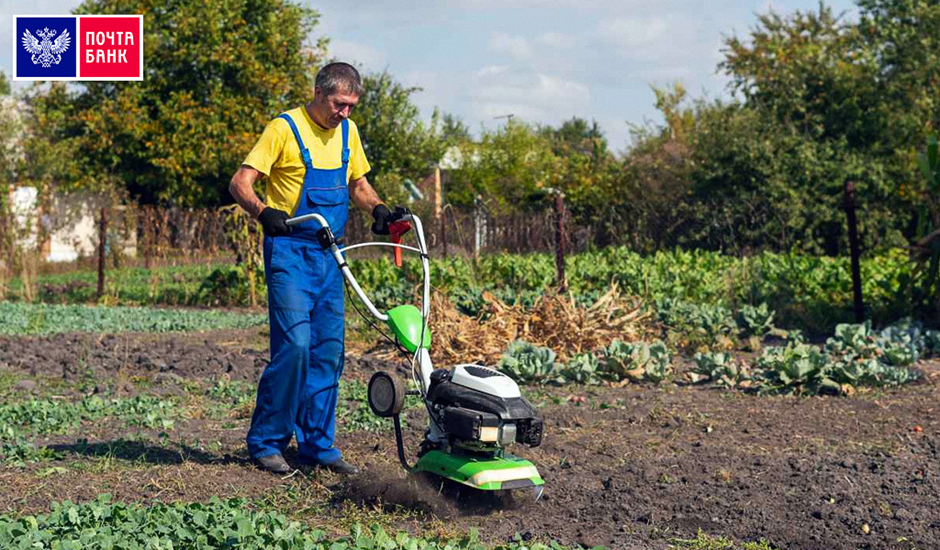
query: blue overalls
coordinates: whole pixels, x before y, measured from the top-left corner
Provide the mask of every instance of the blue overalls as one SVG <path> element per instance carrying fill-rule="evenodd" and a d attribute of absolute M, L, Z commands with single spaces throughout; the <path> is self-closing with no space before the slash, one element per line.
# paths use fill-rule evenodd
<path fill-rule="evenodd" d="M 294 226 L 290 236 L 264 237 L 263 250 L 269 307 L 271 361 L 262 374 L 258 388 L 255 408 L 247 438 L 248 449 L 253 459 L 283 452 L 296 433 L 299 462 L 314 464 L 329 464 L 341 458 L 341 452 L 333 446 L 338 384 L 344 366 L 344 300 L 342 275 L 330 253 L 321 247 L 314 236 L 320 227 L 316 220 Z M 298 143 L 306 170 L 302 190 L 294 216 L 317 213 L 326 218 L 336 238 L 342 236 L 347 219 L 349 195 L 347 184 L 348 148 L 348 121 L 342 121 L 342 166 L 331 171 L 315 168 L 293 120 L 286 114 L 280 114 L 288 123 Z"/>

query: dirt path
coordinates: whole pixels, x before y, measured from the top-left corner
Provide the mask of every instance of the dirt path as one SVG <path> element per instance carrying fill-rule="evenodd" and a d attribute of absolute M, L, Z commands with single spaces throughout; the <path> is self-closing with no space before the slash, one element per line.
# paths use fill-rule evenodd
<path fill-rule="evenodd" d="M 247 419 L 181 420 L 167 438 L 153 431 L 106 425 L 87 425 L 78 433 L 40 440 L 64 453 L 65 460 L 0 468 L 0 512 L 44 511 L 52 500 L 87 500 L 104 491 L 124 500 L 201 500 L 213 495 L 261 499 L 287 513 L 340 530 L 347 522 L 379 519 L 410 530 L 460 531 L 475 525 L 487 541 L 505 541 L 515 535 L 614 548 L 666 548 L 677 539 L 694 538 L 698 530 L 743 541 L 765 538 L 777 549 L 934 548 L 940 539 L 940 514 L 938 389 L 926 382 L 902 390 L 851 398 L 760 397 L 702 387 L 561 388 L 537 397 L 546 422 L 546 438 L 541 448 L 516 450 L 537 464 L 548 484 L 541 502 L 525 505 L 462 494 L 443 497 L 406 479 L 398 468 L 392 434 L 339 430 L 338 446 L 366 472 L 357 479 L 343 480 L 319 471 L 282 479 L 259 472 L 249 465 L 242 445 Z M 146 382 L 147 392 L 171 393 L 182 378 L 206 383 L 220 376 L 254 381 L 265 364 L 263 338 L 251 331 L 180 336 L 69 337 L 0 340 L 0 372 L 31 380 L 95 376 L 103 386 L 116 376 Z M 347 366 L 348 377 L 363 377 L 386 363 L 352 357 Z M 421 415 L 415 411 L 407 439 L 417 442 Z M 585 405 L 568 401 L 571 391 L 588 398 Z M 51 465 L 65 467 L 68 474 L 50 470 Z"/>

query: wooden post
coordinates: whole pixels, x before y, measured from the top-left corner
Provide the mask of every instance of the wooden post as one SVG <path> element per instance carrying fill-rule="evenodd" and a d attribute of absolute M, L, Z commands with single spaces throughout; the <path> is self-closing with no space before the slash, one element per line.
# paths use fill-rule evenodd
<path fill-rule="evenodd" d="M 853 289 L 854 310 L 856 322 L 861 324 L 864 320 L 864 308 L 860 270 L 860 252 L 858 234 L 855 199 L 855 187 L 854 182 L 847 181 L 845 184 L 844 203 L 847 217 L 851 259 L 851 270 Z"/>
<path fill-rule="evenodd" d="M 107 207 L 100 208 L 99 231 L 98 258 L 97 298 L 100 300 L 104 293 L 105 281 L 106 257 L 107 235 L 108 214 Z"/>
<path fill-rule="evenodd" d="M 153 264 L 153 247 L 154 243 L 153 228 L 153 216 L 151 207 L 145 205 L 140 211 L 140 219 L 139 226 L 142 228 L 143 234 L 141 245 L 144 253 L 144 265 L 147 270 L 151 269 Z"/>
<path fill-rule="evenodd" d="M 564 215 L 565 211 L 564 198 L 562 192 L 557 192 L 554 201 L 555 229 L 555 252 L 556 274 L 555 285 L 560 293 L 567 292 L 567 282 L 565 274 L 565 245 L 566 237 L 564 223 Z"/>
<path fill-rule="evenodd" d="M 442 214 L 443 201 L 442 192 L 441 171 L 439 166 L 435 166 L 434 171 L 434 182 L 433 186 L 434 192 L 434 217 L 439 218 Z"/>

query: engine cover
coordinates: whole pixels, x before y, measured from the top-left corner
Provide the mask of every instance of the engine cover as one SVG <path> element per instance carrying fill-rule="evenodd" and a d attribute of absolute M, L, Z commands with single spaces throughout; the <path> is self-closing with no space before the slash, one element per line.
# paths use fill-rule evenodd
<path fill-rule="evenodd" d="M 471 430 L 457 429 L 458 417 L 463 427 L 464 417 L 478 419 L 468 424 L 479 425 L 483 434 L 487 426 L 486 417 L 498 418 L 500 429 L 507 424 L 515 424 L 515 441 L 533 446 L 540 445 L 542 434 L 542 421 L 537 411 L 519 392 L 518 387 L 512 379 L 492 369 L 469 365 L 460 365 L 450 371 L 442 369 L 433 372 L 427 398 L 432 410 L 437 411 L 450 427 L 446 430 L 453 436 L 462 438 L 471 433 L 477 433 L 476 429 Z"/>
<path fill-rule="evenodd" d="M 496 370 L 476 365 L 456 365 L 451 371 L 450 382 L 472 389 L 503 398 L 517 398 L 521 396 L 518 386 L 514 380 Z"/>

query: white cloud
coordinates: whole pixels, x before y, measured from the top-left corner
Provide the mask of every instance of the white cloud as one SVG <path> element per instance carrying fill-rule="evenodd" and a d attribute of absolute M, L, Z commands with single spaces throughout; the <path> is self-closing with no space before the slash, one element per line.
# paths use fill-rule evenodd
<path fill-rule="evenodd" d="M 573 114 L 591 101 L 592 96 L 588 86 L 579 82 L 541 73 L 511 73 L 501 73 L 499 79 L 492 78 L 492 74 L 479 78 L 471 92 L 474 115 L 485 120 L 510 114 L 528 122 L 556 122 Z"/>
<path fill-rule="evenodd" d="M 535 41 L 540 45 L 553 48 L 562 49 L 574 48 L 580 41 L 580 37 L 573 34 L 554 32 L 545 32 L 536 37 Z"/>
<path fill-rule="evenodd" d="M 385 54 L 372 46 L 349 40 L 337 39 L 331 39 L 328 48 L 329 55 L 335 58 L 356 64 L 361 64 L 364 69 L 372 71 L 380 71 L 384 69 L 387 64 L 387 59 Z"/>
<path fill-rule="evenodd" d="M 532 58 L 534 54 L 534 50 L 527 38 L 511 36 L 505 33 L 493 33 L 490 38 L 489 43 L 489 50 L 496 53 L 505 53 L 514 59 L 519 60 L 527 60 Z"/>
<path fill-rule="evenodd" d="M 675 31 L 675 25 L 660 17 L 652 17 L 634 18 L 619 18 L 599 21 L 598 32 L 601 38 L 611 44 L 625 48 L 649 47 L 666 42 L 671 38 L 676 38 L 675 33 L 669 31 Z"/>
<path fill-rule="evenodd" d="M 533 96 L 539 100 L 554 104 L 561 102 L 574 101 L 584 101 L 589 98 L 590 92 L 587 86 L 581 83 L 554 77 L 548 75 L 540 74 L 537 77 L 537 85 L 532 92 Z"/>
<path fill-rule="evenodd" d="M 487 65 L 482 68 L 476 72 L 476 76 L 481 77 L 493 76 L 505 73 L 509 71 L 509 67 L 505 65 Z"/>

